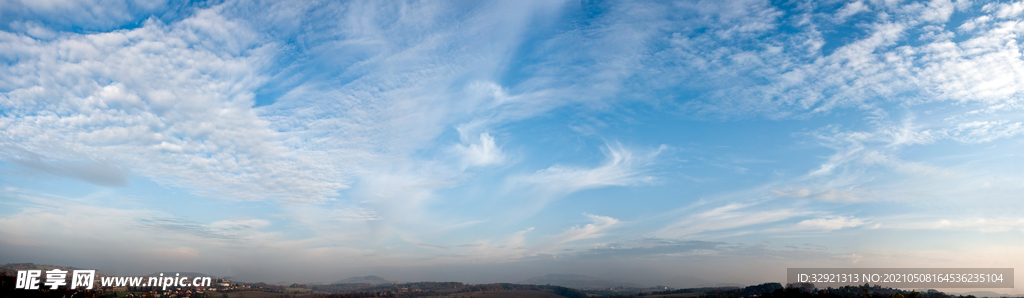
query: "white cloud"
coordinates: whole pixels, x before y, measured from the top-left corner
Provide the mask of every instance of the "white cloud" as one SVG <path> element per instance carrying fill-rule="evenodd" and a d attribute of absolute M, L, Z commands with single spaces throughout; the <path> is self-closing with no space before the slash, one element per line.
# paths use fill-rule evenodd
<path fill-rule="evenodd" d="M 849 2 L 841 10 L 822 12 L 827 15 L 792 13 L 786 18 L 799 32 L 762 36 L 758 35 L 735 38 L 720 38 L 712 32 L 693 29 L 729 25 L 724 19 L 704 25 L 689 25 L 684 22 L 670 23 L 680 28 L 663 37 L 670 47 L 658 52 L 649 63 L 652 72 L 656 70 L 658 83 L 674 82 L 700 94 L 699 99 L 680 103 L 683 109 L 701 114 L 725 117 L 752 114 L 773 118 L 806 117 L 849 108 L 868 112 L 889 108 L 894 102 L 911 108 L 934 102 L 965 103 L 1021 109 L 1020 97 L 1024 92 L 1024 64 L 1016 38 L 1022 30 L 1018 21 L 991 21 L 999 15 L 1014 15 L 1016 4 L 989 4 L 985 10 L 991 14 L 978 16 L 962 25 L 960 36 L 937 25 L 947 22 L 954 11 L 968 9 L 966 1 L 935 0 L 927 2 Z M 847 41 L 824 37 L 834 33 L 832 21 L 863 11 L 867 5 L 874 10 L 858 26 L 856 38 Z M 817 4 L 808 3 L 806 10 L 820 9 Z M 678 70 L 676 75 L 666 75 L 666 68 Z M 911 44 L 906 41 L 912 36 L 921 38 Z"/>
<path fill-rule="evenodd" d="M 1009 138 L 1019 135 L 1024 134 L 1024 127 L 1021 122 L 1016 122 L 1010 123 L 1005 120 L 999 120 L 995 121 L 974 121 L 965 123 L 961 123 L 950 129 L 945 132 L 952 138 L 959 141 L 967 143 L 984 143 L 991 142 L 998 139 Z"/>
<path fill-rule="evenodd" d="M 766 229 L 759 231 L 763 233 L 780 234 L 784 235 L 789 234 L 819 234 L 825 232 L 829 232 L 841 229 L 859 227 L 871 223 L 871 221 L 863 218 L 859 218 L 852 216 L 826 215 L 820 217 L 802 220 L 794 224 L 788 224 Z M 879 223 L 874 226 L 879 226 Z"/>
<path fill-rule="evenodd" d="M 605 236 L 601 232 L 617 224 L 619 221 L 614 218 L 589 214 L 583 214 L 586 216 L 594 223 L 587 224 L 582 227 L 575 226 L 560 234 L 554 237 L 556 240 L 556 244 L 560 244 L 580 240 L 597 238 Z"/>
<path fill-rule="evenodd" d="M 162 0 L 88 0 L 78 1 L 56 0 L 2 0 L 5 22 L 12 23 L 13 27 L 39 22 L 63 31 L 73 31 L 77 30 L 96 31 L 114 30 L 130 24 L 135 24 L 155 15 L 165 17 L 169 17 L 183 12 L 165 12 L 173 2 Z M 180 7 L 173 8 L 185 10 Z"/>
<path fill-rule="evenodd" d="M 872 200 L 864 195 L 863 191 L 851 190 L 827 189 L 816 189 L 800 188 L 796 189 L 772 190 L 772 193 L 781 196 L 800 198 L 811 198 L 829 202 L 861 202 L 870 201 Z"/>
<path fill-rule="evenodd" d="M 791 218 L 808 214 L 810 211 L 799 210 L 788 208 L 768 208 L 758 203 L 729 203 L 722 206 L 701 212 L 687 214 L 681 219 L 671 223 L 655 234 L 660 237 L 667 238 L 690 238 L 698 236 L 706 238 L 710 233 L 760 225 L 786 220 Z"/>
<path fill-rule="evenodd" d="M 625 148 L 620 144 L 608 144 L 604 149 L 606 159 L 602 165 L 592 168 L 586 168 L 557 165 L 525 175 L 511 177 L 508 181 L 508 188 L 513 189 L 523 187 L 532 187 L 533 195 L 544 201 L 558 198 L 582 190 L 613 186 L 624 186 L 635 185 L 653 182 L 655 177 L 644 175 L 645 169 L 666 146 L 661 147 L 657 150 L 644 155 L 635 156 L 631 150 Z"/>
<path fill-rule="evenodd" d="M 103 185 L 125 185 L 124 177 L 117 183 L 96 181 L 75 171 L 53 170 L 69 164 L 88 165 L 103 161 L 110 168 L 130 169 L 165 185 L 192 189 L 198 194 L 220 198 L 255 200 L 270 198 L 310 201 L 323 201 L 345 186 L 337 180 L 329 181 L 330 172 L 306 157 L 287 152 L 280 135 L 252 110 L 252 91 L 266 79 L 256 73 L 276 45 L 259 43 L 255 33 L 213 11 L 205 11 L 175 24 L 167 25 L 151 20 L 138 29 L 92 34 L 66 34 L 61 38 L 47 41 L 0 31 L 0 43 L 11 50 L 6 53 L 18 61 L 0 72 L 7 83 L 0 104 L 7 111 L 0 122 L 0 146 L 4 159 L 30 161 L 34 168 Z"/>
<path fill-rule="evenodd" d="M 943 216 L 917 216 L 905 218 L 890 218 L 879 221 L 879 228 L 888 229 L 923 230 L 972 231 L 987 233 L 1024 232 L 1024 218 L 1013 216 L 1003 216 L 999 215 L 982 218 L 964 215 L 953 218 L 943 219 Z"/>
<path fill-rule="evenodd" d="M 829 231 L 852 227 L 856 227 L 864 225 L 868 221 L 858 218 L 845 216 L 831 216 L 805 220 L 798 222 L 794 227 L 794 229 L 801 230 L 818 230 Z"/>
<path fill-rule="evenodd" d="M 918 114 L 924 117 L 907 117 L 916 121 L 905 120 L 898 124 L 888 120 L 887 116 L 879 116 L 872 120 L 875 129 L 866 131 L 846 130 L 834 125 L 811 133 L 826 147 L 835 151 L 822 159 L 819 166 L 798 177 L 768 184 L 771 193 L 778 196 L 794 198 L 808 198 L 830 203 L 853 204 L 867 202 L 879 202 L 894 203 L 920 201 L 959 206 L 973 200 L 1002 205 L 1011 192 L 1024 190 L 1020 176 L 1013 173 L 1006 161 L 1015 158 L 1014 141 L 1004 142 L 999 140 L 1011 140 L 1021 134 L 1020 125 L 1006 121 L 970 121 L 978 118 L 960 116 L 948 117 L 944 114 Z M 918 150 L 931 150 L 935 148 L 951 151 L 931 156 L 917 155 Z M 962 151 L 978 143 L 993 143 L 981 153 L 970 150 Z M 989 120 L 992 116 L 977 116 Z"/>
<path fill-rule="evenodd" d="M 986 4 L 983 8 L 984 11 L 991 12 L 995 12 L 996 17 L 1001 18 L 1010 18 L 1015 17 L 1021 14 L 1024 10 L 1024 1 L 1017 1 L 1019 2 L 1005 3 L 996 3 Z"/>
<path fill-rule="evenodd" d="M 379 220 L 380 218 L 377 213 L 372 210 L 367 209 L 363 208 L 349 208 L 347 209 L 340 209 L 334 210 L 334 214 L 336 214 L 335 220 L 342 221 L 360 221 L 375 220 Z"/>
<path fill-rule="evenodd" d="M 541 245 L 534 250 L 537 252 L 549 252 L 562 244 L 582 240 L 599 238 L 605 236 L 604 231 L 617 225 L 620 221 L 614 218 L 589 214 L 583 214 L 589 218 L 592 222 L 581 227 L 577 226 L 572 227 L 561 233 L 553 236 L 551 240 L 546 243 Z"/>
<path fill-rule="evenodd" d="M 919 19 L 926 22 L 941 23 L 947 22 L 954 11 L 955 7 L 954 3 L 949 0 L 933 0 L 926 4 L 920 7 L 920 17 Z"/>
<path fill-rule="evenodd" d="M 475 142 L 471 143 L 467 146 L 462 144 L 456 145 L 455 149 L 462 157 L 463 162 L 469 166 L 481 166 L 498 165 L 504 162 L 505 158 L 500 147 L 496 145 L 493 137 L 487 133 L 480 133 L 479 142 Z"/>
<path fill-rule="evenodd" d="M 848 3 L 841 8 L 835 14 L 835 18 L 837 22 L 844 22 L 849 17 L 857 14 L 863 12 L 871 10 L 863 1 L 857 1 Z"/>
<path fill-rule="evenodd" d="M 996 218 L 992 219 L 980 218 L 979 219 L 967 220 L 941 220 L 935 223 L 934 229 L 965 229 L 991 233 L 1014 231 L 1019 231 L 1024 232 L 1024 218 Z"/>

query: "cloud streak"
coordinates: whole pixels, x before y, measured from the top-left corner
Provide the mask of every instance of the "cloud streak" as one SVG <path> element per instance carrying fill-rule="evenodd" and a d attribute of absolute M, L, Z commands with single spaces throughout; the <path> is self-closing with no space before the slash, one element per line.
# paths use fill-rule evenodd
<path fill-rule="evenodd" d="M 608 144 L 604 150 L 606 158 L 602 165 L 592 168 L 574 167 L 562 165 L 555 165 L 530 174 L 515 176 L 509 179 L 506 188 L 511 189 L 528 188 L 531 194 L 540 200 L 540 204 L 583 190 L 614 186 L 626 186 L 653 183 L 656 178 L 644 174 L 646 166 L 650 165 L 662 150 L 667 149 L 664 145 L 657 150 L 641 155 L 634 155 L 633 151 L 625 148 L 620 144 Z"/>

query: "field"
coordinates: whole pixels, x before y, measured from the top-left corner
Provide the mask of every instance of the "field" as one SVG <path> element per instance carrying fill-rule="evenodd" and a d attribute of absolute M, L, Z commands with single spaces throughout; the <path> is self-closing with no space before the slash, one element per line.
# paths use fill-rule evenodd
<path fill-rule="evenodd" d="M 314 297 L 314 294 L 305 294 L 283 293 L 274 293 L 258 291 L 241 291 L 237 292 L 232 292 L 226 293 L 228 298 L 280 298 L 284 297 L 291 298 L 309 298 Z M 211 292 L 211 297 L 217 298 L 221 298 L 223 293 Z"/>
<path fill-rule="evenodd" d="M 428 296 L 422 298 L 565 298 L 565 297 L 557 295 L 553 292 L 549 290 L 503 290 L 499 291 L 487 291 L 477 292 L 457 293 L 441 296 Z"/>
<path fill-rule="evenodd" d="M 114 292 L 105 294 L 103 295 L 110 295 L 112 294 L 116 296 L 117 297 L 125 297 L 130 293 L 136 295 L 141 295 L 144 293 L 142 292 L 132 292 L 116 291 L 118 292 Z"/>
<path fill-rule="evenodd" d="M 531 290 L 503 290 L 499 291 L 487 291 L 460 293 L 455 293 L 439 296 L 424 296 L 419 298 L 566 298 L 555 294 L 549 290 L 545 291 Z M 307 298 L 314 297 L 315 294 L 276 293 L 263 292 L 258 291 L 242 291 L 227 293 L 229 298 L 280 298 L 284 297 Z M 221 293 L 212 293 L 214 298 L 222 298 Z"/>
<path fill-rule="evenodd" d="M 658 295 L 652 295 L 646 296 L 649 298 L 683 298 L 694 297 L 698 297 L 704 293 L 677 293 L 679 294 Z"/>
<path fill-rule="evenodd" d="M 288 287 L 290 288 L 285 288 L 285 292 L 290 293 L 310 293 L 314 292 L 313 290 L 306 288 L 296 288 Z"/>

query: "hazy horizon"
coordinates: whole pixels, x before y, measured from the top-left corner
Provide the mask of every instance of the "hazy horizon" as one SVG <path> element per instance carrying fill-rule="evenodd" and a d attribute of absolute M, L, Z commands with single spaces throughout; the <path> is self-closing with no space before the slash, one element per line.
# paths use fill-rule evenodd
<path fill-rule="evenodd" d="M 26 262 L 95 269 L 125 276 L 172 271 L 205 273 L 250 282 L 330 282 L 355 276 L 375 275 L 401 281 L 515 282 L 547 274 L 579 274 L 639 284 L 683 287 L 703 284 L 785 282 L 786 268 L 901 267 L 1024 267 L 1024 141 L 1024 1 L 875 0 L 855 1 L 423 1 L 318 1 L 0 0 L 0 157 L 0 263 Z"/>

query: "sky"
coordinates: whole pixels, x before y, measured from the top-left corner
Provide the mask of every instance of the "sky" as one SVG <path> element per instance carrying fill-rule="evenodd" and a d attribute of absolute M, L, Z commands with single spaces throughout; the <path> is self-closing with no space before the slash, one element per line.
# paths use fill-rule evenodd
<path fill-rule="evenodd" d="M 124 276 L 164 272 L 201 272 L 251 282 L 327 282 L 370 274 L 397 281 L 515 282 L 546 274 L 580 274 L 647 285 L 692 286 L 725 283 L 785 282 L 785 268 L 876 267 L 1024 267 L 1024 73 L 1024 1 L 860 1 L 296 1 L 0 0 L 0 201 L 0 263 L 28 262 L 87 268 Z"/>

